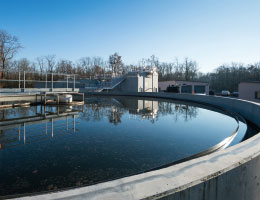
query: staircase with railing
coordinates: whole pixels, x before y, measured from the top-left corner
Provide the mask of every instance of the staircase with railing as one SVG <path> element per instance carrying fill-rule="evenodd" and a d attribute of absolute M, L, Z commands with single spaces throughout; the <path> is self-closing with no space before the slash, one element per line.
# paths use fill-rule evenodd
<path fill-rule="evenodd" d="M 123 75 L 121 76 L 114 77 L 109 81 L 100 81 L 94 84 L 87 84 L 85 88 L 83 89 L 87 90 L 91 90 L 96 92 L 100 92 L 104 90 L 111 90 L 117 87 L 118 86 L 125 80 L 126 76 L 127 75 Z"/>

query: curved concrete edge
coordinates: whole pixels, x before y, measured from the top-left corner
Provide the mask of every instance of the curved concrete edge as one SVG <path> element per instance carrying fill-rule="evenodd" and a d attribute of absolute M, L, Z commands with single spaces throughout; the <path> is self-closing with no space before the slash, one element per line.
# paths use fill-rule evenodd
<path fill-rule="evenodd" d="M 260 196 L 260 134 L 257 135 L 241 143 L 229 148 L 198 158 L 182 163 L 162 169 L 98 184 L 91 186 L 72 189 L 64 191 L 45 194 L 34 196 L 23 197 L 19 199 L 104 199 L 108 200 L 125 199 L 180 199 L 186 200 L 190 199 L 194 200 L 207 199 L 219 200 L 228 199 L 258 199 Z M 156 97 L 191 101 L 219 106 L 240 114 L 260 127 L 260 104 L 234 99 L 220 97 L 193 95 L 158 93 L 125 93 L 120 95 L 138 96 L 147 97 Z"/>

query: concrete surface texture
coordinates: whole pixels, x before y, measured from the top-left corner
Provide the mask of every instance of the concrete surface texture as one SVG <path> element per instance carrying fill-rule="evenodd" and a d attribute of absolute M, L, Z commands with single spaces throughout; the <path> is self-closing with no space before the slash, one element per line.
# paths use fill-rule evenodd
<path fill-rule="evenodd" d="M 84 187 L 58 192 L 33 196 L 22 197 L 21 199 L 104 199 L 109 200 L 126 199 L 147 199 L 180 200 L 203 200 L 207 199 L 214 200 L 252 200 L 260 198 L 260 135 L 258 134 L 253 137 L 241 143 L 226 149 L 198 158 L 162 169 L 141 174 L 98 184 L 92 186 Z M 222 107 L 233 112 L 237 112 L 260 127 L 260 104 L 250 102 L 241 100 L 221 97 L 181 94 L 157 93 L 121 93 L 120 95 L 138 96 L 147 97 L 156 97 L 170 99 L 185 100 Z"/>

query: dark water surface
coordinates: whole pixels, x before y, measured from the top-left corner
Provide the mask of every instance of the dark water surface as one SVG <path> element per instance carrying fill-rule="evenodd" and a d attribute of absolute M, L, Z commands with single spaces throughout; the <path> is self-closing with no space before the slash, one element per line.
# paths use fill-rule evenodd
<path fill-rule="evenodd" d="M 238 123 L 233 117 L 189 103 L 150 99 L 140 99 L 127 97 L 103 98 L 92 97 L 86 99 L 85 106 L 63 107 L 50 107 L 36 106 L 25 108 L 17 108 L 0 111 L 0 196 L 45 191 L 92 184 L 143 172 L 187 157 L 205 150 L 220 142 L 231 134 L 237 127 Z M 231 144 L 236 144 L 242 139 L 246 130 L 246 125 L 240 122 L 239 134 Z"/>

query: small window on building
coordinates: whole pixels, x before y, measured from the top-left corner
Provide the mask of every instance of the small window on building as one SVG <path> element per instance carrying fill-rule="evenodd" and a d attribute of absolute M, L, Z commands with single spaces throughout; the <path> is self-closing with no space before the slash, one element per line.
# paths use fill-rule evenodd
<path fill-rule="evenodd" d="M 260 99 L 260 91 L 256 91 L 255 93 L 255 97 L 256 99 Z"/>

